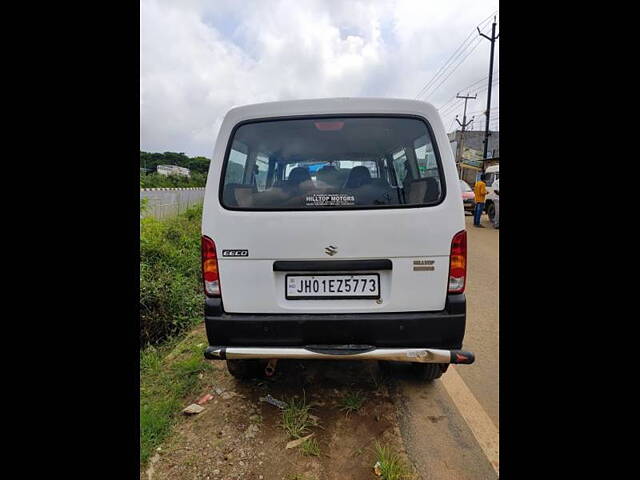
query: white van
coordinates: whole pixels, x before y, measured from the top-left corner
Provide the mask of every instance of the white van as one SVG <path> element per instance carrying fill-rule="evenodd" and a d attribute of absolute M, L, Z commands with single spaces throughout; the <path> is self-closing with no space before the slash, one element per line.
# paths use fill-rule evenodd
<path fill-rule="evenodd" d="M 499 179 L 499 165 L 494 165 L 487 167 L 484 173 L 485 175 L 485 183 L 487 187 L 487 192 L 493 191 L 492 188 L 494 182 Z"/>
<path fill-rule="evenodd" d="M 494 187 L 494 182 L 499 181 L 499 165 L 493 165 L 488 167 L 487 167 L 484 173 L 485 175 L 485 181 L 487 193 L 485 203 L 485 211 L 492 223 L 494 218 L 495 212 L 495 207 L 494 202 L 495 198 Z"/>
<path fill-rule="evenodd" d="M 466 234 L 462 200 L 454 159 L 441 119 L 434 107 L 421 101 L 374 98 L 337 98 L 275 102 L 237 107 L 227 113 L 219 131 L 206 185 L 202 225 L 202 264 L 205 296 L 205 323 L 210 346 L 204 351 L 207 359 L 226 360 L 229 371 L 240 379 L 256 375 L 268 359 L 266 375 L 273 373 L 277 359 L 363 359 L 413 363 L 417 373 L 424 379 L 438 378 L 450 363 L 473 363 L 473 353 L 461 351 L 465 328 Z"/>

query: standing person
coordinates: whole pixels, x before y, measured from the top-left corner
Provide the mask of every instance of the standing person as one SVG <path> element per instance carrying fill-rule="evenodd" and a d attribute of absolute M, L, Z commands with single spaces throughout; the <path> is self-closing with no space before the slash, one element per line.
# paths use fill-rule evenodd
<path fill-rule="evenodd" d="M 484 173 L 480 175 L 480 180 L 476 181 L 474 187 L 474 191 L 476 204 L 476 208 L 474 216 L 474 226 L 484 228 L 480 223 L 482 212 L 484 208 L 486 195 L 487 194 L 486 185 L 484 181 L 486 177 Z"/>

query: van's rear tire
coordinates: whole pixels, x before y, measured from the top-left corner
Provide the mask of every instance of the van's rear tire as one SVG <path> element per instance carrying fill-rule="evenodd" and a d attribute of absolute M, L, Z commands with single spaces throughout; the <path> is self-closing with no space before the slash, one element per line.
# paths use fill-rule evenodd
<path fill-rule="evenodd" d="M 394 373 L 396 366 L 408 374 L 412 375 L 420 380 L 427 381 L 434 380 L 441 377 L 442 374 L 447 371 L 449 364 L 447 363 L 411 363 L 387 361 L 378 361 L 381 371 L 388 375 Z"/>
<path fill-rule="evenodd" d="M 425 381 L 431 381 L 440 378 L 444 372 L 448 369 L 449 364 L 445 363 L 415 363 L 412 365 L 414 372 L 415 376 L 419 379 Z"/>
<path fill-rule="evenodd" d="M 255 359 L 241 360 L 243 359 L 227 359 L 226 362 L 229 373 L 236 378 L 241 379 L 248 379 L 258 377 L 260 374 L 260 361 Z"/>

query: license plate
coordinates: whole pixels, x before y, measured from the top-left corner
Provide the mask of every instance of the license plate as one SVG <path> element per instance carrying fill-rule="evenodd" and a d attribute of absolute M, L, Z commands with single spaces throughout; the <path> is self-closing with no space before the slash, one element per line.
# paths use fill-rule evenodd
<path fill-rule="evenodd" d="M 379 274 L 330 275 L 321 274 L 313 275 L 287 275 L 285 280 L 286 298 L 291 300 L 304 299 L 351 299 L 355 298 L 364 299 L 376 299 L 380 298 L 379 284 Z"/>

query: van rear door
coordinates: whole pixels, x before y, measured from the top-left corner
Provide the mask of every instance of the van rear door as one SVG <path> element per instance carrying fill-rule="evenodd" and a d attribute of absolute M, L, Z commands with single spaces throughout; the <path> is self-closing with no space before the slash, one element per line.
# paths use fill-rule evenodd
<path fill-rule="evenodd" d="M 454 168 L 448 169 L 455 177 L 448 179 L 431 129 L 424 118 L 404 116 L 340 116 L 251 121 L 238 124 L 232 132 L 221 169 L 217 202 L 205 202 L 203 230 L 216 244 L 224 309 L 231 313 L 345 313 L 431 311 L 443 310 L 446 298 L 451 240 L 465 220 Z"/>

